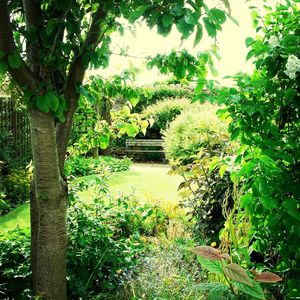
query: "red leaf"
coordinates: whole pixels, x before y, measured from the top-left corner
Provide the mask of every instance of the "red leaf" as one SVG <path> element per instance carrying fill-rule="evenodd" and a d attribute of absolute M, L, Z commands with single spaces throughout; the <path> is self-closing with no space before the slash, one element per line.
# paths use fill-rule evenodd
<path fill-rule="evenodd" d="M 226 259 L 230 261 L 231 259 L 229 255 L 227 254 L 221 254 L 220 257 Z"/>
<path fill-rule="evenodd" d="M 251 280 L 251 279 L 246 272 L 245 269 L 238 265 L 233 263 L 232 263 L 230 264 L 229 264 L 223 268 L 224 274 L 229 278 L 238 282 L 245 284 L 249 286 L 253 286 Z"/>
<path fill-rule="evenodd" d="M 269 272 L 264 272 L 260 274 L 257 274 L 254 279 L 257 281 L 267 283 L 273 283 L 277 282 L 282 281 L 282 278 L 280 277 L 276 274 Z"/>
<path fill-rule="evenodd" d="M 196 246 L 192 251 L 196 254 L 200 256 L 205 259 L 214 260 L 220 260 L 221 258 L 221 257 L 218 250 L 212 247 L 208 246 Z"/>

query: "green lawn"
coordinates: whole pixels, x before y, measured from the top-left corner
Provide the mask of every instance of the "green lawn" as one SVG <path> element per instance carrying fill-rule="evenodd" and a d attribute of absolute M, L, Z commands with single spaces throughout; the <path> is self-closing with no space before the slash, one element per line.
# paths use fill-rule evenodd
<path fill-rule="evenodd" d="M 25 204 L 18 207 L 4 216 L 0 217 L 0 233 L 2 233 L 8 231 L 17 227 L 18 226 L 21 228 L 29 228 L 30 224 L 29 209 L 29 204 Z"/>
<path fill-rule="evenodd" d="M 134 192 L 136 196 L 141 198 L 141 201 L 161 202 L 168 203 L 175 206 L 178 203 L 177 188 L 181 181 L 180 177 L 167 175 L 169 168 L 164 165 L 135 164 L 131 166 L 129 171 L 126 171 L 112 174 L 109 183 L 109 188 L 111 192 L 115 194 L 120 193 L 130 194 Z M 29 205 L 25 204 L 12 211 L 8 214 L 0 218 L 0 234 L 19 226 L 23 228 L 29 227 Z M 79 194 L 81 198 L 86 201 L 90 200 L 93 197 L 94 191 L 92 188 Z M 96 176 L 92 175 L 83 178 L 88 182 L 93 182 Z"/>

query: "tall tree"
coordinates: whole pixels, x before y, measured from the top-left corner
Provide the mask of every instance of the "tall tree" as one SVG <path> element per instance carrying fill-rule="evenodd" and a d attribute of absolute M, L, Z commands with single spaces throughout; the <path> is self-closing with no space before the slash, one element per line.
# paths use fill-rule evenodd
<path fill-rule="evenodd" d="M 34 169 L 34 177 L 32 185 L 31 210 L 32 256 L 33 289 L 34 295 L 41 295 L 46 299 L 66 300 L 66 257 L 67 241 L 66 222 L 67 200 L 67 183 L 64 176 L 64 164 L 67 148 L 67 144 L 80 94 L 79 90 L 88 66 L 99 67 L 108 65 L 110 36 L 115 30 L 125 31 L 120 21 L 120 16 L 134 23 L 140 18 L 144 19 L 150 28 L 157 26 L 158 33 L 165 36 L 169 33 L 174 25 L 182 35 L 182 39 L 186 39 L 196 30 L 195 45 L 200 42 L 204 27 L 210 37 L 215 38 L 217 32 L 225 21 L 230 9 L 228 0 L 220 0 L 228 12 L 216 7 L 210 8 L 201 0 L 129 0 L 104 0 L 100 1 L 82 0 L 0 0 L 0 76 L 8 72 L 24 93 L 24 100 L 27 105 L 30 120 Z"/>

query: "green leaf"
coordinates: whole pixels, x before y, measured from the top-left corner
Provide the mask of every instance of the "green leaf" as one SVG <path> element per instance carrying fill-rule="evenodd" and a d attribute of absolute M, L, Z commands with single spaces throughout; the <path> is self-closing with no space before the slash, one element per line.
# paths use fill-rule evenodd
<path fill-rule="evenodd" d="M 297 36 L 293 34 L 287 34 L 282 40 L 282 42 L 283 46 L 287 48 L 293 46 L 297 46 L 298 40 Z"/>
<path fill-rule="evenodd" d="M 168 13 L 169 14 L 164 14 L 162 18 L 162 22 L 164 27 L 168 27 L 173 24 L 173 17 L 172 15 Z"/>
<path fill-rule="evenodd" d="M 298 210 L 298 202 L 297 200 L 292 198 L 287 198 L 283 203 L 283 207 L 286 209 L 287 213 L 299 221 L 300 221 L 300 212 Z"/>
<path fill-rule="evenodd" d="M 215 22 L 216 23 L 220 24 L 220 25 L 224 23 L 226 20 L 226 15 L 224 11 L 216 8 L 214 8 L 209 11 L 209 18 Z"/>
<path fill-rule="evenodd" d="M 137 97 L 132 97 L 134 98 L 130 98 L 129 100 L 133 107 L 135 107 L 138 103 L 140 99 Z"/>
<path fill-rule="evenodd" d="M 255 184 L 257 189 L 261 195 L 267 195 L 267 197 L 270 193 L 270 186 L 267 181 L 264 177 L 257 177 L 255 180 Z"/>
<path fill-rule="evenodd" d="M 203 258 L 199 256 L 197 256 L 197 259 L 203 268 L 207 269 L 209 272 L 220 275 L 223 275 L 222 265 L 221 261 L 217 260 L 208 260 Z"/>
<path fill-rule="evenodd" d="M 225 173 L 227 169 L 227 164 L 226 166 L 225 164 L 221 166 L 219 172 L 221 178 L 223 178 Z"/>
<path fill-rule="evenodd" d="M 246 57 L 246 59 L 247 61 L 253 57 L 255 55 L 256 51 L 252 49 L 252 50 L 249 51 Z"/>
<path fill-rule="evenodd" d="M 130 23 L 133 23 L 143 15 L 150 6 L 151 8 L 151 5 L 142 5 L 138 7 L 134 12 L 130 14 L 129 19 L 128 19 Z"/>
<path fill-rule="evenodd" d="M 175 71 L 175 75 L 178 79 L 182 79 L 185 78 L 186 70 L 185 66 L 179 64 L 176 68 Z"/>
<path fill-rule="evenodd" d="M 8 70 L 8 66 L 4 61 L 0 61 L 0 76 L 1 76 L 5 75 Z"/>
<path fill-rule="evenodd" d="M 171 9 L 171 13 L 176 16 L 179 17 L 183 15 L 184 14 L 184 10 L 183 7 L 178 4 L 174 5 Z"/>
<path fill-rule="evenodd" d="M 240 133 L 240 129 L 238 128 L 234 128 L 231 133 L 231 140 L 233 140 L 237 139 Z"/>
<path fill-rule="evenodd" d="M 187 24 L 193 25 L 193 26 L 197 24 L 197 22 L 194 18 L 191 12 L 189 11 L 185 14 L 184 19 Z"/>
<path fill-rule="evenodd" d="M 240 202 L 241 208 L 245 208 L 249 206 L 251 204 L 253 197 L 252 199 L 252 194 L 250 193 L 246 193 L 248 194 L 244 194 L 240 199 Z"/>
<path fill-rule="evenodd" d="M 197 30 L 194 42 L 193 47 L 196 47 L 198 45 L 201 40 L 203 36 L 203 28 L 201 24 L 198 24 L 197 26 Z"/>
<path fill-rule="evenodd" d="M 46 94 L 42 96 L 38 96 L 36 99 L 36 105 L 38 109 L 42 112 L 47 113 L 49 112 L 51 100 L 50 97 L 49 98 L 47 94 Z"/>
<path fill-rule="evenodd" d="M 277 214 L 273 214 L 275 213 L 272 214 L 267 216 L 264 223 L 265 226 L 270 228 L 274 227 L 280 222 L 281 218 L 281 216 Z"/>
<path fill-rule="evenodd" d="M 50 99 L 50 109 L 54 112 L 56 112 L 58 110 L 59 106 L 59 98 L 53 93 L 49 93 L 47 94 Z"/>
<path fill-rule="evenodd" d="M 255 41 L 252 37 L 247 37 L 245 41 L 246 46 L 248 47 L 252 45 Z"/>
<path fill-rule="evenodd" d="M 230 263 L 223 268 L 224 274 L 229 278 L 237 282 L 239 282 L 245 284 L 249 286 L 252 286 L 252 281 L 248 274 L 247 274 L 245 269 L 238 265 L 234 263 Z"/>
<path fill-rule="evenodd" d="M 19 69 L 21 67 L 22 63 L 21 57 L 20 57 L 19 53 L 13 53 L 15 54 L 8 55 L 8 64 L 11 69 Z"/>
<path fill-rule="evenodd" d="M 101 149 L 106 149 L 109 145 L 110 140 L 110 136 L 108 135 L 100 135 L 99 140 L 99 144 Z"/>
<path fill-rule="evenodd" d="M 222 299 L 227 295 L 229 291 L 229 287 L 227 285 L 221 284 L 219 284 L 215 286 L 208 290 L 208 295 L 206 299 L 207 300 L 211 300 Z M 224 299 L 226 299 L 225 297 Z"/>
<path fill-rule="evenodd" d="M 258 283 L 254 281 L 252 281 L 252 286 L 246 285 L 238 282 L 234 283 L 233 283 L 236 288 L 246 294 L 258 299 L 264 300 L 265 298 L 264 293 L 262 289 Z"/>
<path fill-rule="evenodd" d="M 0 50 L 0 59 L 1 59 L 7 54 L 5 52 Z"/>
<path fill-rule="evenodd" d="M 182 34 L 182 38 L 185 39 L 187 39 L 190 35 L 192 32 L 194 28 L 194 26 L 190 24 L 186 23 L 185 19 L 183 18 L 181 18 L 177 24 L 176 26 L 178 31 Z"/>
<path fill-rule="evenodd" d="M 219 159 L 220 161 L 219 157 L 216 156 L 212 158 L 209 168 L 209 172 L 212 172 L 219 164 Z"/>
<path fill-rule="evenodd" d="M 212 22 L 211 21 L 208 17 L 207 17 L 203 18 L 203 19 L 205 26 L 207 32 L 209 36 L 214 38 L 215 37 L 216 37 L 217 32 L 215 24 Z"/>
<path fill-rule="evenodd" d="M 204 86 L 206 82 L 206 80 L 202 78 L 199 78 L 197 82 L 197 85 L 194 92 L 197 96 L 201 94 Z"/>
<path fill-rule="evenodd" d="M 274 209 L 275 208 L 276 208 L 278 203 L 277 203 L 276 199 L 275 199 L 272 197 L 266 196 L 262 196 L 261 198 L 260 196 L 260 201 L 265 209 L 270 210 Z"/>
<path fill-rule="evenodd" d="M 139 130 L 137 126 L 130 124 L 126 124 L 126 132 L 129 137 L 135 137 L 139 132 Z"/>

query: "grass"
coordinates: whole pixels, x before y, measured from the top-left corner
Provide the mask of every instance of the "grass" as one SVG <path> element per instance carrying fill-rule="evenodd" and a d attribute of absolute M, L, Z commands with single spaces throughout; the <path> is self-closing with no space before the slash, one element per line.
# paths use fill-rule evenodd
<path fill-rule="evenodd" d="M 128 171 L 113 173 L 109 181 L 109 189 L 111 193 L 116 194 L 120 193 L 127 194 L 131 194 L 133 193 L 143 201 L 155 201 L 173 204 L 174 206 L 178 204 L 179 198 L 177 192 L 177 188 L 181 181 L 180 177 L 168 175 L 169 168 L 165 166 L 157 165 L 136 164 L 136 165 L 131 166 L 130 171 Z M 81 198 L 88 201 L 93 195 L 93 188 L 80 193 Z M 85 176 L 84 178 L 87 183 L 94 183 L 96 175 Z"/>
<path fill-rule="evenodd" d="M 175 176 L 168 175 L 169 168 L 165 166 L 161 165 L 135 164 L 131 166 L 129 171 L 125 171 L 112 174 L 108 184 L 111 192 L 116 194 L 121 192 L 129 195 L 135 191 L 136 196 L 141 198 L 144 201 L 155 201 L 164 203 L 169 205 L 176 206 L 178 202 L 177 189 L 180 182 L 180 178 Z M 4 233 L 17 227 L 24 228 L 29 228 L 30 221 L 29 220 L 29 204 L 25 204 L 20 206 L 4 216 L 0 217 L 0 234 Z M 89 201 L 93 196 L 95 189 L 91 188 L 86 191 L 80 193 L 80 197 L 85 201 Z M 83 177 L 87 183 L 92 183 L 95 179 L 96 175 Z"/>
<path fill-rule="evenodd" d="M 30 224 L 29 208 L 29 204 L 23 204 L 7 214 L 1 217 L 0 218 L 0 233 L 3 233 L 13 229 L 17 227 L 18 226 L 21 228 L 29 228 Z"/>

